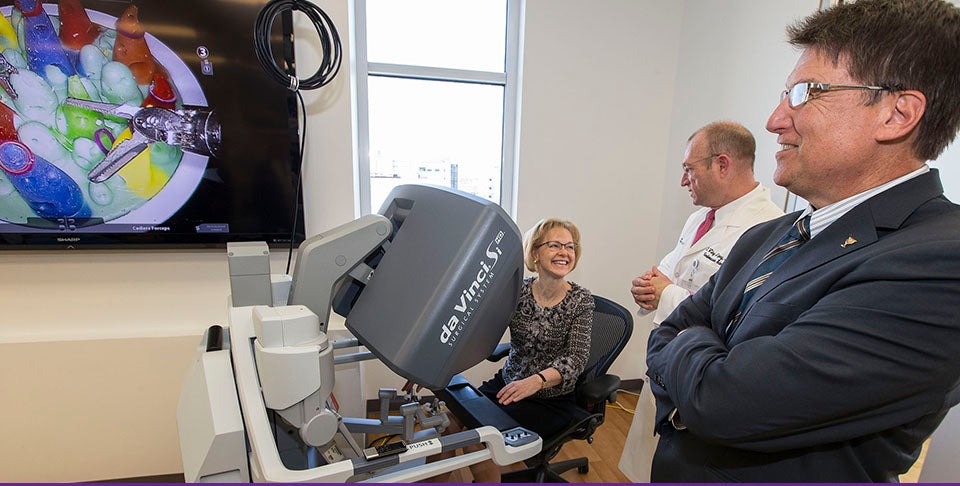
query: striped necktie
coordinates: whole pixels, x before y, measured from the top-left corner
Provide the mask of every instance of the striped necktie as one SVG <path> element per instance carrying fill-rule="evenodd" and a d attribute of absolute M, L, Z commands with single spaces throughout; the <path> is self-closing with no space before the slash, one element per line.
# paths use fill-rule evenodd
<path fill-rule="evenodd" d="M 785 235 L 778 241 L 777 245 L 766 254 L 761 262 L 753 273 L 744 290 L 740 304 L 734 318 L 729 322 L 725 331 L 726 336 L 730 336 L 738 325 L 745 309 L 752 303 L 757 290 L 790 255 L 803 244 L 810 239 L 810 215 L 797 221 Z"/>

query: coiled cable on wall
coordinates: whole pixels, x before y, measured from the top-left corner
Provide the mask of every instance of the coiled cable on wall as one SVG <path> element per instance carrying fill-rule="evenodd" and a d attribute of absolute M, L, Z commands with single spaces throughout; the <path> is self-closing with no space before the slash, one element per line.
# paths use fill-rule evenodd
<path fill-rule="evenodd" d="M 270 0 L 259 12 L 255 22 L 254 35 L 256 55 L 262 67 L 271 78 L 292 91 L 297 91 L 301 89 L 312 90 L 328 84 L 338 73 L 341 63 L 342 50 L 339 35 L 330 17 L 316 5 L 306 0 Z M 290 74 L 276 63 L 270 43 L 271 29 L 277 16 L 288 11 L 300 11 L 311 21 L 318 35 L 322 53 L 322 59 L 315 73 L 308 78 L 298 79 L 295 74 Z"/>
<path fill-rule="evenodd" d="M 260 63 L 267 75 L 297 95 L 302 120 L 297 116 L 298 125 L 302 125 L 299 152 L 299 167 L 294 204 L 294 210 L 286 272 L 290 273 L 299 217 L 300 199 L 302 190 L 303 164 L 307 120 L 306 109 L 301 89 L 311 90 L 319 88 L 331 82 L 340 70 L 342 49 L 339 35 L 330 17 L 321 9 L 311 2 L 304 0 L 270 0 L 261 9 L 255 21 L 254 32 L 255 52 Z M 308 17 L 318 34 L 322 52 L 322 58 L 316 72 L 308 78 L 302 80 L 293 75 L 277 64 L 271 45 L 271 30 L 277 16 L 291 11 L 300 11 Z"/>

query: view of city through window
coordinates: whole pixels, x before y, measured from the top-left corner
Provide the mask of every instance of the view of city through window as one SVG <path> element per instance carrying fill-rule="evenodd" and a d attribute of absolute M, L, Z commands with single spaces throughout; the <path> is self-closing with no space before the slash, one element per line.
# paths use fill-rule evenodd
<path fill-rule="evenodd" d="M 370 115 L 370 180 L 372 209 L 378 208 L 391 189 L 397 185 L 411 183 L 441 185 L 465 191 L 496 202 L 500 200 L 502 109 L 502 87 L 472 84 L 373 77 L 369 81 Z"/>

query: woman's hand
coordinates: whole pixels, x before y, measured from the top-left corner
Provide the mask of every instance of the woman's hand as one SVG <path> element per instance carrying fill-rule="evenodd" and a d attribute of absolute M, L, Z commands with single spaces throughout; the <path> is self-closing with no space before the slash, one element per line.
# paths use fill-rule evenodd
<path fill-rule="evenodd" d="M 505 405 L 516 402 L 533 395 L 542 388 L 543 381 L 538 375 L 533 375 L 524 379 L 514 381 L 506 385 L 498 392 L 497 397 L 498 401 L 501 405 Z"/>

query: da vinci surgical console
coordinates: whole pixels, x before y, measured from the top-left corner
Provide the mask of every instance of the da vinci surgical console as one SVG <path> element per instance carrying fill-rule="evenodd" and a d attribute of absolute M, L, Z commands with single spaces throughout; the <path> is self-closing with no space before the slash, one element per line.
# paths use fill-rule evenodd
<path fill-rule="evenodd" d="M 379 359 L 400 376 L 436 391 L 447 386 L 456 374 L 473 366 L 490 354 L 504 333 L 519 296 L 522 273 L 522 241 L 516 225 L 500 207 L 488 201 L 444 188 L 406 184 L 393 190 L 380 211 L 303 241 L 292 276 L 271 275 L 266 243 L 244 243 L 228 245 L 231 291 L 228 327 L 209 329 L 184 382 L 177 413 L 185 480 L 193 482 L 296 482 L 415 481 L 489 459 L 502 466 L 526 459 L 541 451 L 541 438 L 514 423 L 477 393 L 467 393 L 468 401 L 450 408 L 461 410 L 479 405 L 482 426 L 450 435 L 439 435 L 450 422 L 440 402 L 403 404 L 399 415 L 388 416 L 386 405 L 397 393 L 381 390 L 381 419 L 343 417 L 331 401 L 336 365 L 364 359 Z M 381 450 L 364 451 L 352 436 L 365 433 L 397 434 L 406 442 Z M 343 315 L 353 338 L 328 341 L 327 327 L 331 310 Z M 484 444 L 486 449 L 425 463 L 427 457 L 473 444 Z M 359 346 L 369 352 L 335 355 L 334 350 Z"/>

